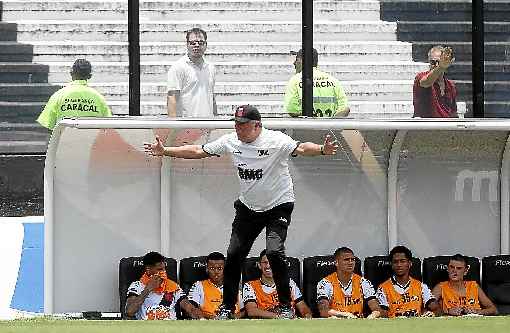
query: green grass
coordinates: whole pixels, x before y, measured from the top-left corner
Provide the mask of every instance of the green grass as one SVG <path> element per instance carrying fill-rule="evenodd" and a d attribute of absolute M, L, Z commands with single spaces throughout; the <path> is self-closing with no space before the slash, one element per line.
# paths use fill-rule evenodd
<path fill-rule="evenodd" d="M 168 332 L 233 333 L 281 333 L 313 333 L 317 332 L 374 333 L 435 333 L 440 332 L 457 333 L 500 333 L 508 333 L 510 329 L 510 317 L 487 317 L 485 318 L 421 318 L 411 319 L 350 320 L 321 319 L 307 320 L 246 320 L 224 321 L 161 321 L 157 322 L 147 321 L 99 321 L 38 319 L 6 321 L 0 321 L 0 332 L 55 333 L 61 332 L 72 333 L 93 333 L 97 332 L 120 333 L 151 332 L 149 333 Z"/>

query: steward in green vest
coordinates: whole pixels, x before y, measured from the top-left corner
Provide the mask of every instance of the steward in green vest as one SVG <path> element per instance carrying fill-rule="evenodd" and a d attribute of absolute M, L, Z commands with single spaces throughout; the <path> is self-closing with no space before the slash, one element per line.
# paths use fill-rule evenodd
<path fill-rule="evenodd" d="M 314 47 L 313 52 L 313 117 L 344 117 L 348 115 L 350 110 L 348 106 L 348 100 L 338 80 L 329 74 L 321 71 L 317 68 L 318 62 L 318 53 Z M 289 81 L 286 88 L 284 103 L 285 111 L 289 113 L 292 117 L 297 117 L 302 115 L 302 57 L 303 51 L 301 48 L 296 54 L 294 65 L 296 69 L 296 73 Z"/>
<path fill-rule="evenodd" d="M 59 90 L 52 95 L 37 120 L 43 127 L 53 130 L 57 122 L 64 118 L 95 117 L 108 117 L 112 116 L 111 112 L 103 96 L 94 89 L 88 86 L 87 82 L 92 76 L 91 71 L 92 71 L 90 62 L 84 59 L 77 59 L 74 63 L 71 72 L 72 82 Z"/>

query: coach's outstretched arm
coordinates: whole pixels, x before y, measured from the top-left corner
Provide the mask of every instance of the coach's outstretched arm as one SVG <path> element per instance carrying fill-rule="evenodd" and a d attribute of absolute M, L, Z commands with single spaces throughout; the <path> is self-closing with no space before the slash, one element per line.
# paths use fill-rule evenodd
<path fill-rule="evenodd" d="M 201 145 L 187 145 L 176 147 L 165 147 L 161 139 L 156 135 L 156 142 L 152 143 L 144 143 L 145 152 L 153 156 L 166 156 L 182 158 L 187 159 L 199 159 L 204 158 L 212 156 L 203 150 Z"/>
<path fill-rule="evenodd" d="M 324 145 L 320 145 L 310 142 L 300 143 L 296 149 L 295 148 L 294 154 L 305 156 L 331 155 L 335 155 L 337 151 L 338 147 L 337 142 L 332 140 L 330 135 L 327 135 L 323 144 Z"/>

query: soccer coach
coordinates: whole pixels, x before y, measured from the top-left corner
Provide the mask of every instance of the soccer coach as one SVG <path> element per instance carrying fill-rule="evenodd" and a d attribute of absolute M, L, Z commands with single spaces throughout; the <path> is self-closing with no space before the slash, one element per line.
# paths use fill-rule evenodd
<path fill-rule="evenodd" d="M 280 318 L 294 318 L 291 303 L 288 270 L 285 261 L 285 249 L 284 244 L 291 219 L 295 199 L 292 180 L 288 166 L 289 156 L 304 156 L 335 155 L 338 147 L 337 143 L 331 140 L 330 136 L 326 136 L 324 143 L 320 145 L 311 142 L 299 143 L 284 133 L 263 128 L 259 111 L 254 106 L 244 105 L 238 107 L 235 112 L 235 131 L 203 145 L 187 145 L 176 147 L 165 147 L 161 139 L 156 136 L 156 143 L 144 143 L 145 152 L 154 156 L 166 156 L 189 159 L 198 159 L 225 154 L 229 154 L 237 171 L 240 184 L 240 197 L 234 202 L 235 213 L 224 273 L 223 302 L 218 311 L 217 319 L 233 319 L 233 310 L 237 300 L 242 265 L 258 235 L 266 228 L 266 243 L 267 257 L 273 272 L 280 305 Z"/>

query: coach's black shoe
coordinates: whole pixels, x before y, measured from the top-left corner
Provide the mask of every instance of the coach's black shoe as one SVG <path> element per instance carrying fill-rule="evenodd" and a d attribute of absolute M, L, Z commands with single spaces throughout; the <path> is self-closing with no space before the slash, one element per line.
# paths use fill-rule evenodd
<path fill-rule="evenodd" d="M 278 315 L 278 319 L 293 319 L 295 318 L 295 314 L 291 306 L 289 305 L 281 305 L 279 306 Z"/>
<path fill-rule="evenodd" d="M 234 315 L 232 310 L 228 308 L 223 304 L 221 304 L 214 318 L 216 320 L 226 320 L 235 319 Z"/>

